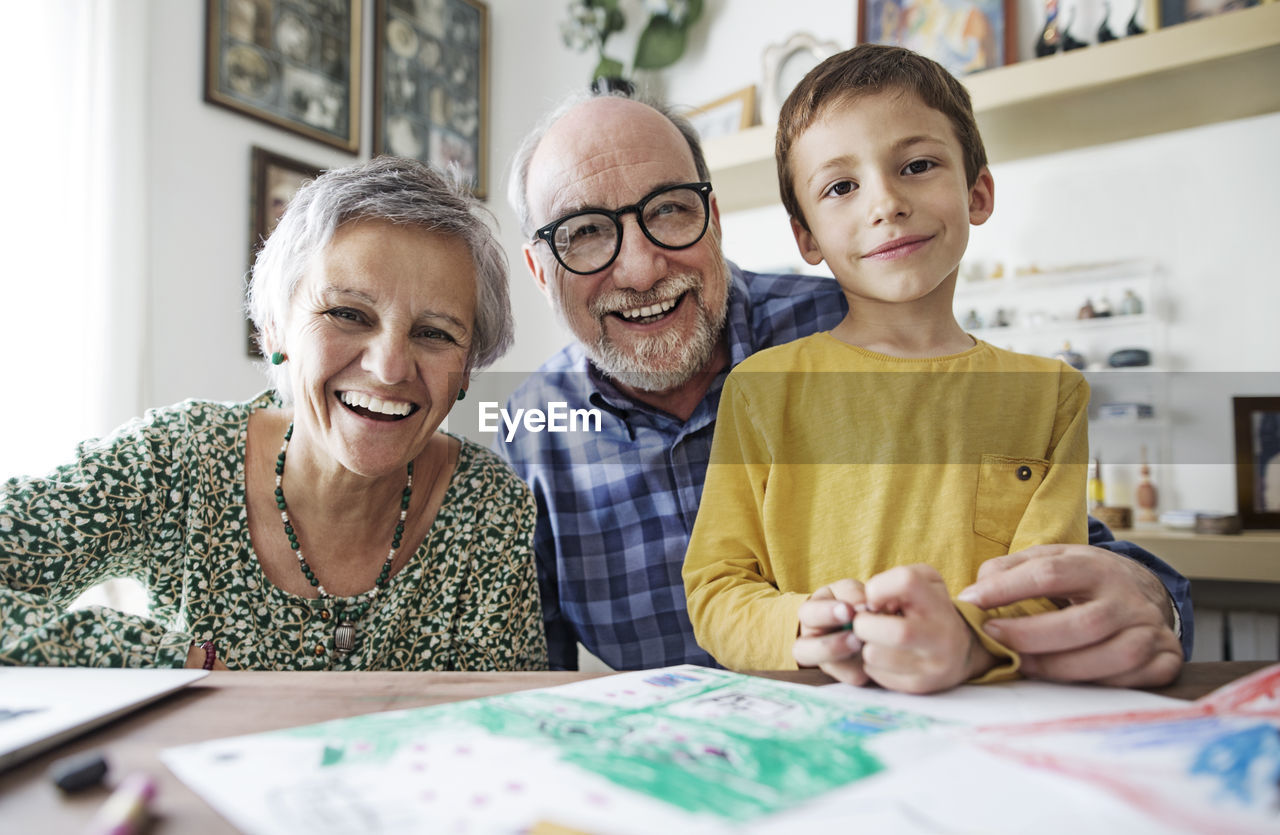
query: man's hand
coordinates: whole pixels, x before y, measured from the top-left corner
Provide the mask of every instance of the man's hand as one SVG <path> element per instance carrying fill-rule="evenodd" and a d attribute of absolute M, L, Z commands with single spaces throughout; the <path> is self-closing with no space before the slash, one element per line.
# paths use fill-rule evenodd
<path fill-rule="evenodd" d="M 989 560 L 980 567 L 977 581 L 957 596 L 987 610 L 1032 597 L 1063 599 L 1072 604 L 1058 611 L 1017 618 L 989 619 L 984 628 L 991 637 L 1022 654 L 1021 672 L 1030 677 L 1065 682 L 1087 682 L 1126 687 L 1163 686 L 1176 678 L 1184 661 L 1180 644 L 1172 629 L 1172 614 L 1168 594 L 1154 574 L 1133 561 L 1100 548 L 1084 545 L 1043 545 Z"/>
<path fill-rule="evenodd" d="M 862 642 L 849 628 L 855 617 L 855 608 L 863 608 L 866 600 L 862 583 L 851 579 L 844 579 L 818 589 L 799 608 L 799 635 L 793 647 L 793 656 L 800 667 L 817 667 L 838 681 L 859 686 L 866 684 L 869 679 L 863 668 L 860 653 Z"/>
<path fill-rule="evenodd" d="M 995 663 L 994 657 L 984 649 L 967 623 L 958 612 L 938 571 L 930 565 L 917 564 L 893 568 L 871 578 L 866 584 L 867 611 L 858 613 L 853 632 L 863 641 L 862 662 L 866 674 L 886 688 L 909 693 L 926 693 L 947 689 L 982 674 Z"/>

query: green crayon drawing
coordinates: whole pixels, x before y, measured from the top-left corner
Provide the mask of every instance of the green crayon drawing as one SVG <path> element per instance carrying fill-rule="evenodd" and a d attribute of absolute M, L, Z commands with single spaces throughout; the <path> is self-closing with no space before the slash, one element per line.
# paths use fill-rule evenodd
<path fill-rule="evenodd" d="M 855 708 L 766 681 L 718 671 L 699 671 L 699 676 L 676 682 L 678 693 L 663 690 L 664 701 L 646 700 L 632 692 L 617 703 L 540 690 L 429 708 L 374 714 L 281 732 L 290 736 L 323 739 L 322 767 L 386 763 L 403 747 L 429 740 L 434 732 L 471 727 L 499 737 L 552 747 L 561 760 L 625 788 L 694 813 L 705 813 L 735 822 L 787 809 L 829 790 L 878 773 L 886 767 L 866 746 L 867 740 L 882 733 L 928 727 L 934 720 L 900 711 L 864 705 Z"/>

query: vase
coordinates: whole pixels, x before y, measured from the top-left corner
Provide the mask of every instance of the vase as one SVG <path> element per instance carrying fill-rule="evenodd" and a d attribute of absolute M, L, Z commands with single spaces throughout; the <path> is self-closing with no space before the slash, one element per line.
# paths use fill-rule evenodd
<path fill-rule="evenodd" d="M 590 86 L 593 93 L 600 95 L 613 94 L 619 94 L 632 97 L 635 93 L 635 85 L 631 80 L 619 77 L 602 77 L 593 78 Z"/>

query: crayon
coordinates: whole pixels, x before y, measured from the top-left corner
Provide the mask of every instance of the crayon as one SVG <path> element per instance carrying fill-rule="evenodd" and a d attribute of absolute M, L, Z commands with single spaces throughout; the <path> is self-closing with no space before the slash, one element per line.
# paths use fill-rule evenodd
<path fill-rule="evenodd" d="M 96 814 L 87 832 L 91 835 L 133 835 L 141 829 L 149 814 L 149 805 L 156 792 L 155 781 L 147 774 L 136 773 L 125 778 Z"/>

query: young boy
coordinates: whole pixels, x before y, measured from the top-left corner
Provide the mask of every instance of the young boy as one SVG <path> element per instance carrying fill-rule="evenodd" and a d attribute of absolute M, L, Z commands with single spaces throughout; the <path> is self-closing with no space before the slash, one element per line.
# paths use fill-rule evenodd
<path fill-rule="evenodd" d="M 967 92 L 943 67 L 906 49 L 863 44 L 821 63 L 792 92 L 780 113 L 776 150 L 781 192 L 800 252 L 810 265 L 826 261 L 849 301 L 849 314 L 835 329 L 758 353 L 732 371 L 722 394 L 708 475 L 683 572 L 690 615 L 699 643 L 725 665 L 745 670 L 817 665 L 841 680 L 915 692 L 941 690 L 965 681 L 1001 680 L 1017 673 L 1017 656 L 981 631 L 985 619 L 1051 610 L 1054 604 L 1040 598 L 988 613 L 951 596 L 975 580 L 982 561 L 1038 543 L 1086 542 L 1085 483 L 1088 387 L 1082 375 L 1061 361 L 1006 352 L 967 335 L 953 317 L 953 292 L 970 225 L 984 223 L 992 213 L 994 186 Z"/>

